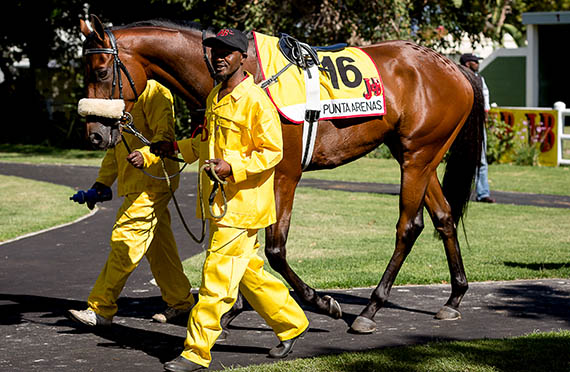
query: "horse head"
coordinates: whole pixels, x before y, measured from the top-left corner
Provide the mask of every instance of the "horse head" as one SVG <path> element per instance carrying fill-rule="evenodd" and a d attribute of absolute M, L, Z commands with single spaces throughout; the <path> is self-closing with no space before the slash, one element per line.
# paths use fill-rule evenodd
<path fill-rule="evenodd" d="M 119 47 L 112 31 L 104 28 L 103 24 L 96 16 L 91 15 L 90 24 L 80 19 L 80 29 L 85 38 L 83 45 L 83 60 L 85 68 L 85 82 L 87 98 L 80 100 L 78 107 L 79 114 L 86 117 L 87 136 L 94 147 L 100 149 L 107 149 L 113 147 L 121 140 L 122 124 L 132 119 L 129 113 L 140 94 L 146 85 L 147 78 L 143 66 L 127 48 Z"/>

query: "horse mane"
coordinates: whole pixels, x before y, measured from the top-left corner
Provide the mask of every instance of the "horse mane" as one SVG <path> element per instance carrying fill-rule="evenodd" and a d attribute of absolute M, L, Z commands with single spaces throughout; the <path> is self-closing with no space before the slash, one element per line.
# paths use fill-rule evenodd
<path fill-rule="evenodd" d="M 156 19 L 155 19 L 152 20 L 138 21 L 123 25 L 114 26 L 109 29 L 113 30 L 117 30 L 133 28 L 142 27 L 159 27 L 175 29 L 186 30 L 191 30 L 202 31 L 203 29 L 202 25 L 199 22 L 183 20 Z"/>
<path fill-rule="evenodd" d="M 157 19 L 152 20 L 138 21 L 123 25 L 112 26 L 108 29 L 113 30 L 118 30 L 134 28 L 139 27 L 158 27 L 181 30 L 186 30 L 203 31 L 204 28 L 200 22 L 183 20 Z M 249 40 L 253 40 L 253 34 L 251 30 L 249 31 L 243 31 L 248 39 Z M 214 29 L 211 27 L 207 27 L 206 30 L 208 34 L 215 33 Z"/>

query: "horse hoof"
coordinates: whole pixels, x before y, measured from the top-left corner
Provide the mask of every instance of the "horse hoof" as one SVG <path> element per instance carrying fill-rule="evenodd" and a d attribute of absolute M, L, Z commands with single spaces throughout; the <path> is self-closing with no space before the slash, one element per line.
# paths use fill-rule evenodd
<path fill-rule="evenodd" d="M 443 306 L 441 310 L 435 315 L 435 318 L 439 320 L 456 320 L 461 318 L 461 314 L 459 311 L 448 306 Z"/>
<path fill-rule="evenodd" d="M 358 316 L 352 324 L 350 329 L 354 332 L 362 334 L 368 334 L 374 332 L 376 329 L 376 324 L 374 321 L 369 319 L 362 316 Z"/>
<path fill-rule="evenodd" d="M 342 316 L 342 310 L 340 305 L 335 299 L 328 295 L 322 297 L 327 302 L 328 306 L 328 313 L 332 318 L 337 319 L 341 318 Z"/>

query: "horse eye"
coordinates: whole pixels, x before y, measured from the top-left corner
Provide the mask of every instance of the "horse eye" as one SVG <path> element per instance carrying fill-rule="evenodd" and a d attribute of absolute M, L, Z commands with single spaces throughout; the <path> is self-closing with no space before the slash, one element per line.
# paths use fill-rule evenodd
<path fill-rule="evenodd" d="M 108 73 L 107 69 L 100 69 L 95 71 L 96 78 L 100 81 L 105 79 L 108 75 Z"/>

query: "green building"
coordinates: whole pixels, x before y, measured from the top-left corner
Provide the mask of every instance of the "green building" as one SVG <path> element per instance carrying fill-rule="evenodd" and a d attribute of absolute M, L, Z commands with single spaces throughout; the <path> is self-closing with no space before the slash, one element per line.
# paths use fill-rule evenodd
<path fill-rule="evenodd" d="M 480 70 L 485 79 L 491 93 L 491 102 L 501 106 L 540 107 L 553 107 L 554 103 L 560 101 L 570 105 L 570 66 L 565 49 L 570 39 L 570 11 L 561 12 L 543 12 L 523 13 L 523 23 L 527 28 L 527 47 L 511 49 L 497 49 L 491 55 L 481 62 Z"/>

